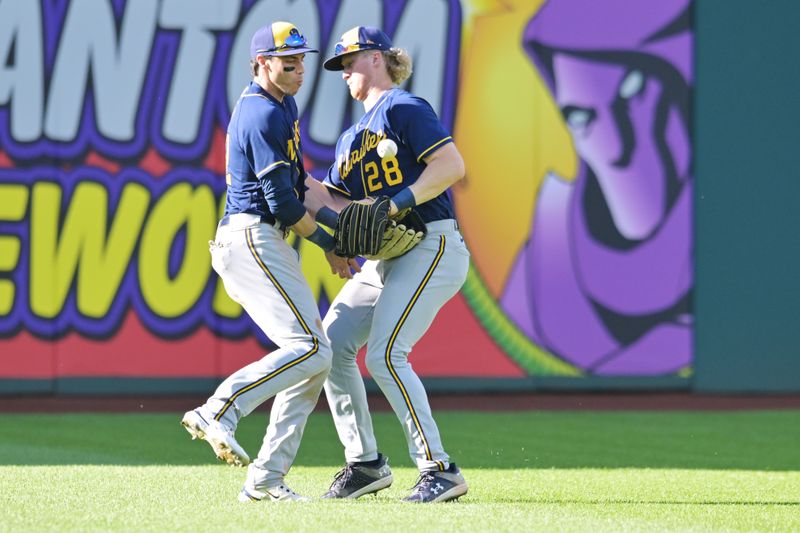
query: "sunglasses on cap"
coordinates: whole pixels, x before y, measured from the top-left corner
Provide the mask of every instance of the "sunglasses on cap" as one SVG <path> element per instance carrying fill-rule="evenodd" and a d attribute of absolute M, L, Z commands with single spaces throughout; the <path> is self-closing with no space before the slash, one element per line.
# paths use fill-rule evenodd
<path fill-rule="evenodd" d="M 340 42 L 335 45 L 334 52 L 335 56 L 358 51 L 374 49 L 379 49 L 386 48 L 376 43 L 366 43 L 358 42 L 346 44 Z"/>
<path fill-rule="evenodd" d="M 263 50 L 258 50 L 257 53 L 269 53 L 292 48 L 298 48 L 307 44 L 306 38 L 293 28 L 283 45 Z"/>

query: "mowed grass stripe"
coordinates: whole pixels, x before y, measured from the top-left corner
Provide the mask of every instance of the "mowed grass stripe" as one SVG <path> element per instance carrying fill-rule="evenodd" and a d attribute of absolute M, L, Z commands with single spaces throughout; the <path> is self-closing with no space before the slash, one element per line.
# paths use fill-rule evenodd
<path fill-rule="evenodd" d="M 435 414 L 447 450 L 457 463 L 473 468 L 686 468 L 772 470 L 800 470 L 800 411 L 711 412 L 518 412 L 486 413 L 441 411 Z M 204 443 L 192 442 L 179 423 L 182 414 L 64 414 L 42 415 L 0 414 L 0 464 L 139 464 L 203 465 L 208 463 L 209 448 Z M 313 413 L 307 425 L 297 464 L 308 466 L 339 466 L 344 458 L 330 415 L 323 413 Z M 373 419 L 381 451 L 389 456 L 394 466 L 412 466 L 400 426 L 393 413 L 375 413 Z M 268 420 L 268 412 L 259 410 L 242 420 L 236 438 L 254 457 L 259 449 Z"/>
<path fill-rule="evenodd" d="M 372 531 L 442 530 L 449 531 L 528 531 L 535 529 L 562 531 L 648 531 L 691 530 L 792 531 L 800 527 L 800 502 L 789 498 L 800 487 L 800 474 L 787 472 L 617 469 L 551 470 L 464 469 L 473 489 L 457 503 L 418 507 L 398 502 L 417 476 L 413 468 L 395 468 L 396 484 L 378 495 L 351 502 L 314 501 L 308 504 L 239 503 L 234 500 L 242 481 L 243 471 L 223 466 L 129 466 L 66 465 L 54 466 L 0 467 L 2 529 L 9 531 L 55 530 L 62 531 L 230 531 L 234 530 L 319 531 L 351 531 L 367 527 Z M 295 467 L 288 480 L 295 489 L 308 495 L 319 495 L 329 483 L 333 470 L 322 467 Z"/>

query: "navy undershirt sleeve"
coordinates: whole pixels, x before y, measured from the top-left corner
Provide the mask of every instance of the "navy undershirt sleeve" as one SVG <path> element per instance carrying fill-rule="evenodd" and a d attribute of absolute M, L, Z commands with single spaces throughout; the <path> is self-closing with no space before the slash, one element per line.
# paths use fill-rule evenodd
<path fill-rule="evenodd" d="M 307 211 L 298 198 L 292 185 L 291 172 L 288 166 L 279 166 L 260 178 L 260 183 L 270 210 L 284 227 L 292 226 L 300 220 Z"/>

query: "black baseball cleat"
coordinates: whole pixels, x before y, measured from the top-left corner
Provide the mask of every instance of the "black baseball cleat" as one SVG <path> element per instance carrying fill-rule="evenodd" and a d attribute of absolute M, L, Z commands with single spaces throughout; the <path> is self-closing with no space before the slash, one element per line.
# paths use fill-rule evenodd
<path fill-rule="evenodd" d="M 375 493 L 390 486 L 393 481 L 393 476 L 386 457 L 379 453 L 375 461 L 356 463 L 349 463 L 335 475 L 335 479 L 329 489 L 321 498 L 327 499 L 355 499 L 366 494 Z"/>
<path fill-rule="evenodd" d="M 468 486 L 463 476 L 458 468 L 454 463 L 450 463 L 449 468 L 444 471 L 425 471 L 420 473 L 420 476 L 410 495 L 402 500 L 403 502 L 418 503 L 425 503 L 442 502 L 456 499 L 468 492 Z"/>

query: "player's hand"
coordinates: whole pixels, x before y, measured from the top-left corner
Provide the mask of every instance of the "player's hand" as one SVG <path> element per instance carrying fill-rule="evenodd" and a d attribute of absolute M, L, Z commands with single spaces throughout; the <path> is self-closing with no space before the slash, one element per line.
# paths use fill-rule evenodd
<path fill-rule="evenodd" d="M 361 267 L 359 263 L 357 262 L 356 258 L 346 258 L 350 269 L 351 273 L 357 273 L 361 272 Z"/>
<path fill-rule="evenodd" d="M 325 256 L 331 267 L 331 272 L 344 279 L 351 279 L 354 272 L 360 272 L 361 270 L 360 266 L 354 258 L 343 257 L 336 255 L 334 251 L 325 252 Z"/>
<path fill-rule="evenodd" d="M 400 213 L 396 205 L 393 200 L 390 199 L 390 204 L 389 213 L 388 213 L 390 217 L 400 219 L 398 218 L 402 218 L 402 216 L 396 216 Z M 406 210 L 405 209 L 403 214 L 405 214 Z"/>

